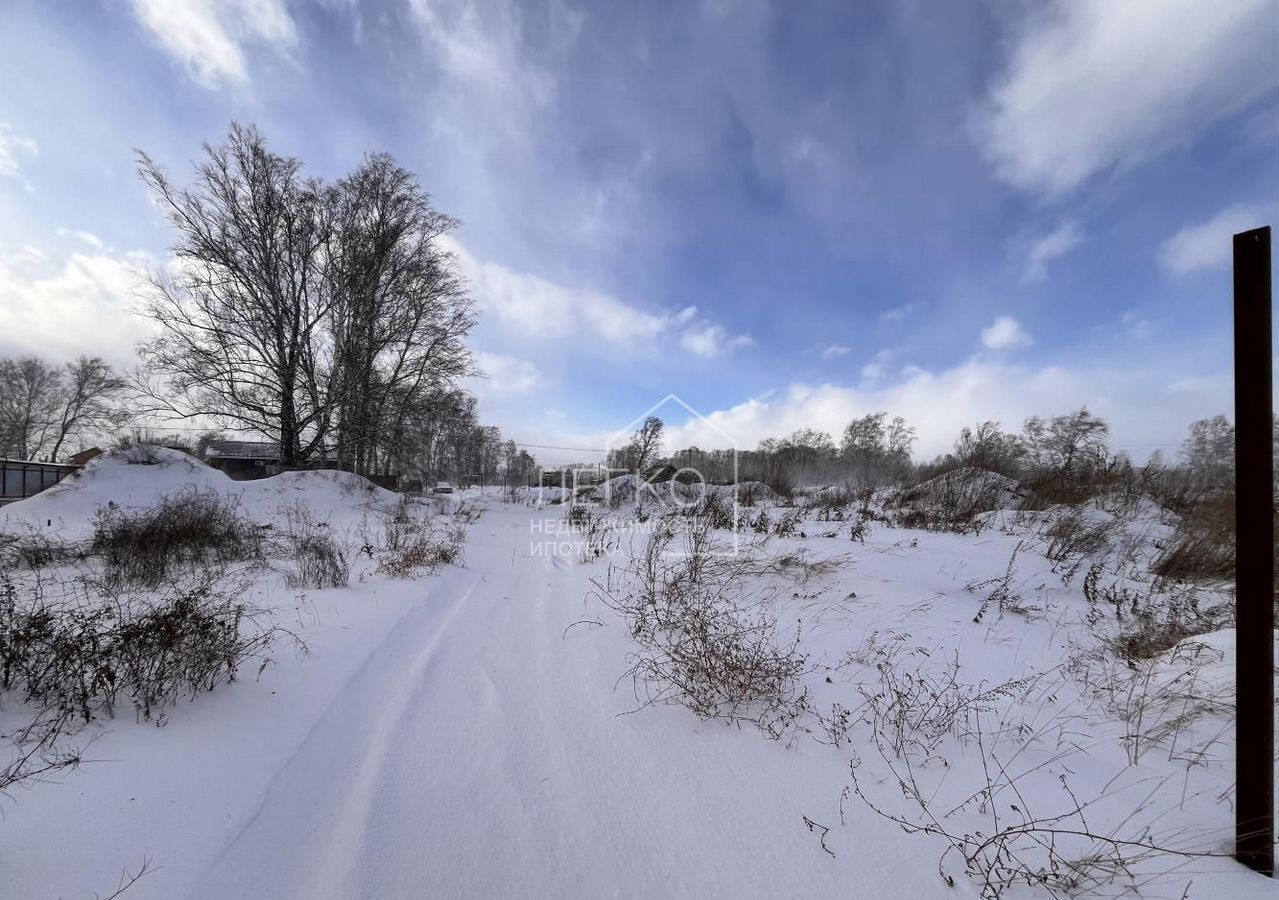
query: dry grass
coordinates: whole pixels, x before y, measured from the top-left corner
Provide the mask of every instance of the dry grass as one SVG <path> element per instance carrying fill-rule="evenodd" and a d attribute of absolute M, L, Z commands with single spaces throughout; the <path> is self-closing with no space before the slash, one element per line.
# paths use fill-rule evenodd
<path fill-rule="evenodd" d="M 161 584 L 183 570 L 238 561 L 262 559 L 263 531 L 242 516 L 234 499 L 226 499 L 214 492 L 190 489 L 160 499 L 155 506 L 136 512 L 128 512 L 111 503 L 95 515 L 91 551 L 104 559 L 107 578 L 118 583 L 151 586 Z"/>
<path fill-rule="evenodd" d="M 285 545 L 284 550 L 290 561 L 285 573 L 286 583 L 292 588 L 319 589 L 342 587 L 350 584 L 350 568 L 346 551 L 337 540 L 328 524 L 315 521 L 309 509 L 299 504 L 286 511 Z"/>
<path fill-rule="evenodd" d="M 1153 565 L 1154 573 L 1164 578 L 1179 580 L 1220 580 L 1232 578 L 1235 572 L 1235 507 L 1233 494 L 1223 494 L 1204 500 L 1188 509 L 1181 517 L 1168 547 Z"/>
<path fill-rule="evenodd" d="M 624 619 L 638 647 L 630 656 L 629 676 L 640 704 L 679 703 L 703 718 L 753 721 L 772 737 L 780 737 L 806 708 L 806 696 L 798 680 L 808 662 L 799 649 L 799 637 L 781 642 L 770 596 L 758 588 L 755 579 L 770 567 L 749 557 L 715 554 L 712 545 L 713 530 L 706 521 L 694 519 L 680 535 L 665 523 L 651 535 L 643 550 L 625 569 L 611 569 L 606 583 L 595 582 L 595 595 Z"/>
<path fill-rule="evenodd" d="M 140 592 L 109 579 L 101 582 L 39 580 L 18 585 L 6 574 L 0 577 L 0 690 L 17 694 L 24 701 L 61 715 L 73 715 L 87 723 L 100 711 L 112 716 L 120 699 L 128 699 L 142 719 L 151 719 L 160 708 L 234 680 L 246 662 L 266 666 L 270 647 L 278 637 L 289 634 L 274 624 L 269 614 L 251 607 L 242 598 L 248 585 L 243 579 L 212 568 L 176 576 L 157 590 Z"/>

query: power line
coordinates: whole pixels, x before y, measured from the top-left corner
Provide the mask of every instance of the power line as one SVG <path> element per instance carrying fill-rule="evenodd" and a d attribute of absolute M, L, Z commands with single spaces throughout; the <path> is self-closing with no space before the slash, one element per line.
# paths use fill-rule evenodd
<path fill-rule="evenodd" d="M 579 452 L 607 452 L 607 448 L 590 448 L 529 444 L 531 443 L 514 442 L 516 446 L 535 449 L 546 449 L 563 450 Z"/>

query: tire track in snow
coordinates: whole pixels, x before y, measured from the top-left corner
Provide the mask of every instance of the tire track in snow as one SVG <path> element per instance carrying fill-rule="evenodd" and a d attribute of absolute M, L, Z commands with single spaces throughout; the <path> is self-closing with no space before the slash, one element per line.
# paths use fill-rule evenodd
<path fill-rule="evenodd" d="M 376 793 L 387 765 L 388 752 L 397 744 L 394 738 L 403 727 L 416 699 L 427 686 L 427 675 L 452 624 L 482 579 L 473 575 L 467 589 L 451 603 L 443 618 L 426 644 L 415 656 L 378 721 L 368 743 L 352 786 L 336 816 L 335 829 L 309 895 L 316 898 L 332 897 L 336 900 L 352 896 L 343 888 L 356 871 Z"/>
<path fill-rule="evenodd" d="M 334 870 L 347 871 L 355 864 L 349 855 L 359 847 L 359 833 L 368 814 L 368 802 L 386 758 L 388 736 L 405 713 L 447 630 L 481 579 L 467 570 L 451 570 L 433 583 L 421 606 L 402 618 L 370 652 L 364 662 L 328 706 L 290 758 L 272 777 L 257 809 L 209 867 L 191 898 L 266 897 L 337 897 Z M 408 669 L 396 673 L 397 662 L 408 655 L 400 650 L 406 644 L 420 644 Z M 270 888 L 259 881 L 240 884 L 245 872 L 260 875 L 265 871 L 274 875 Z M 316 802 L 313 793 L 327 788 L 335 793 L 326 801 Z M 432 598 L 453 595 L 444 610 L 431 604 Z M 324 859 L 320 872 L 310 871 L 309 860 Z M 388 708 L 382 705 L 390 689 L 392 701 Z M 324 849 L 316 854 L 309 845 L 324 844 Z M 264 866 L 263 856 L 273 859 Z"/>

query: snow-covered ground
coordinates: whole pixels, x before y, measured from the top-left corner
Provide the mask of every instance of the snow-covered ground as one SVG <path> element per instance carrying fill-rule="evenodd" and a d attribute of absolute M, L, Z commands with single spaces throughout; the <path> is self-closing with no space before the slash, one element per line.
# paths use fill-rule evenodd
<path fill-rule="evenodd" d="M 467 491 L 446 502 L 470 506 L 463 563 L 417 579 L 388 580 L 361 563 L 348 587 L 298 593 L 267 572 L 258 587 L 311 650 L 303 657 L 283 648 L 273 667 L 166 711 L 162 728 L 126 713 L 86 729 L 76 740 L 93 739 L 83 770 L 15 794 L 0 824 L 0 897 L 86 898 L 109 893 L 122 872 L 149 860 L 154 870 L 125 893 L 127 898 L 710 897 L 976 897 L 982 888 L 953 856 L 937 869 L 947 842 L 936 834 L 909 834 L 882 813 L 919 818 L 898 782 L 905 763 L 938 817 L 982 789 L 992 758 L 1018 775 L 1014 786 L 943 819 L 961 831 L 994 812 L 1013 822 L 1024 805 L 1039 817 L 1064 812 L 1076 795 L 1096 832 L 1139 837 L 1148 824 L 1161 844 L 1226 854 L 1232 839 L 1233 754 L 1228 716 L 1233 637 L 1228 630 L 1190 640 L 1136 673 L 1100 650 L 1108 628 L 1081 594 L 1082 571 L 1067 584 L 1022 523 L 963 536 L 872 526 L 864 543 L 849 539 L 849 525 L 805 521 L 805 537 L 749 539 L 744 550 L 765 559 L 803 552 L 807 563 L 764 578 L 784 638 L 800 635 L 808 710 L 776 741 L 747 724 L 699 719 L 679 705 L 638 706 L 627 671 L 634 644 L 626 624 L 598 599 L 598 589 L 646 540 L 624 509 L 612 511 L 611 554 L 588 561 L 562 526 L 568 508 Z M 240 484 L 175 455 L 152 467 L 105 459 L 76 480 L 0 511 L 0 532 L 32 528 L 64 538 L 86 538 L 94 509 L 108 502 L 140 508 L 188 483 L 236 497 L 254 521 L 278 525 L 287 508 L 303 502 L 336 533 L 356 535 L 394 508 L 397 498 L 348 476 L 309 473 Z M 890 676 L 952 676 L 959 684 L 986 691 L 1022 679 L 981 707 L 977 729 L 944 728 L 933 743 L 931 718 L 904 739 L 933 746 L 925 758 L 879 753 L 867 721 Z M 1142 897 L 1279 897 L 1279 888 L 1221 856 L 1140 861 L 1135 878 Z M 1221 702 L 1162 732 L 1155 725 L 1190 711 L 1186 689 Z M 983 605 L 1004 576 L 1012 601 Z M 10 702 L 0 722 L 15 723 L 22 710 Z M 1007 896 L 1048 896 L 1023 885 Z M 838 709 L 855 711 L 841 728 Z"/>

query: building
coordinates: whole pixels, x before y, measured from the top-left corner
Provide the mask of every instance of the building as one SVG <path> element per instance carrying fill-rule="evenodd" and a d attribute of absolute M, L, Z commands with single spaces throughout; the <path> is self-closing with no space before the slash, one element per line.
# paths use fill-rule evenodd
<path fill-rule="evenodd" d="M 228 440 L 210 442 L 204 452 L 204 460 L 209 466 L 221 470 L 234 480 L 251 480 L 269 477 L 287 471 L 301 469 L 339 469 L 328 447 L 301 466 L 283 466 L 279 460 L 280 452 L 278 443 Z M 391 474 L 365 476 L 375 484 L 389 490 L 399 490 L 399 476 Z"/>
<path fill-rule="evenodd" d="M 545 487 L 579 487 L 599 484 L 617 472 L 611 472 L 606 466 L 599 464 L 569 464 L 563 466 L 539 468 L 534 476 L 533 485 Z"/>
<path fill-rule="evenodd" d="M 280 451 L 278 443 L 224 440 L 210 442 L 204 452 L 204 461 L 212 467 L 221 470 L 234 480 L 248 480 L 268 477 L 284 470 L 279 461 Z"/>

